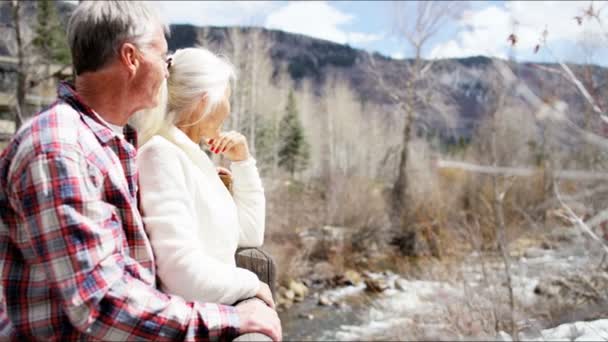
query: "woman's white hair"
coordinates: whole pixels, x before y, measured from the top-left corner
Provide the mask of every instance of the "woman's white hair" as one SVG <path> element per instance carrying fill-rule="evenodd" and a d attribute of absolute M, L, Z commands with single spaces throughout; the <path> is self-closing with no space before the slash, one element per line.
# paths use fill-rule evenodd
<path fill-rule="evenodd" d="M 210 112 L 223 100 L 226 90 L 236 79 L 235 68 L 228 60 L 217 55 L 202 47 L 179 49 L 170 57 L 171 61 L 168 80 L 160 87 L 158 104 L 155 108 L 138 112 L 132 117 L 131 122 L 138 131 L 140 145 L 146 142 L 155 135 L 164 135 L 167 129 L 183 120 L 182 115 L 190 115 L 192 109 L 203 97 L 207 97 L 206 106 L 203 110 L 199 119 L 187 124 L 196 124 L 205 115 Z"/>

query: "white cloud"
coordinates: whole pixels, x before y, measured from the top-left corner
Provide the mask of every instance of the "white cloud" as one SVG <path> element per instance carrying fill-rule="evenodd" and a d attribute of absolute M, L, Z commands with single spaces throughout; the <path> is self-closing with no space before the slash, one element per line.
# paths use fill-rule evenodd
<path fill-rule="evenodd" d="M 382 39 L 382 35 L 356 32 L 349 32 L 340 28 L 340 26 L 353 22 L 354 16 L 350 14 L 344 13 L 333 7 L 324 1 L 298 1 L 296 2 L 291 2 L 271 13 L 266 17 L 265 27 L 273 29 L 278 29 L 294 33 L 298 33 L 343 44 L 347 43 L 352 44 L 365 44 Z"/>
<path fill-rule="evenodd" d="M 391 53 L 391 58 L 396 59 L 402 59 L 404 58 L 404 54 L 401 52 L 396 52 L 392 54 Z"/>
<path fill-rule="evenodd" d="M 352 23 L 355 18 L 352 14 L 343 13 L 324 1 L 296 1 L 292 2 L 276 1 L 159 1 L 151 3 L 159 9 L 164 19 L 173 24 L 186 23 L 202 26 L 214 25 L 219 26 L 231 26 L 235 25 L 250 26 L 261 26 L 272 29 L 278 29 L 294 33 L 298 33 L 332 41 L 343 44 L 362 45 L 378 41 L 384 38 L 384 34 L 353 32 L 340 28 L 340 26 Z"/>
<path fill-rule="evenodd" d="M 268 12 L 280 6 L 281 2 L 269 1 L 157 1 L 150 2 L 157 7 L 164 19 L 171 23 L 186 23 L 201 26 L 215 25 L 220 26 L 242 25 L 253 26 L 261 26 L 265 16 Z"/>
<path fill-rule="evenodd" d="M 505 3 L 504 7 L 495 5 L 468 12 L 458 23 L 459 32 L 456 38 L 436 45 L 431 52 L 432 58 L 463 57 L 477 55 L 484 55 L 505 58 L 509 50 L 508 36 L 514 32 L 518 38 L 517 44 L 514 49 L 515 54 L 529 54 L 540 40 L 545 27 L 548 31 L 547 42 L 550 44 L 555 42 L 566 41 L 574 42 L 580 38 L 584 27 L 577 24 L 573 17 L 580 15 L 589 6 L 589 2 L 563 1 L 514 1 Z M 606 6 L 606 1 L 594 2 L 596 8 Z M 594 26 L 593 30 L 598 30 L 599 26 L 595 23 L 589 22 L 589 26 Z M 604 18 L 607 13 L 602 13 Z"/>

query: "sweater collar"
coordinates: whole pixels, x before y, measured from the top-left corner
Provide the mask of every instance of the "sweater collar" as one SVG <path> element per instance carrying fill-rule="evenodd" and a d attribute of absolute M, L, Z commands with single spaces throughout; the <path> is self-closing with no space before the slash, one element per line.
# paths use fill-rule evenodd
<path fill-rule="evenodd" d="M 167 131 L 169 140 L 173 142 L 185 152 L 192 162 L 196 164 L 201 170 L 211 170 L 215 174 L 215 167 L 213 163 L 207 154 L 201 149 L 199 145 L 193 142 L 185 133 L 175 126 L 171 126 Z"/>

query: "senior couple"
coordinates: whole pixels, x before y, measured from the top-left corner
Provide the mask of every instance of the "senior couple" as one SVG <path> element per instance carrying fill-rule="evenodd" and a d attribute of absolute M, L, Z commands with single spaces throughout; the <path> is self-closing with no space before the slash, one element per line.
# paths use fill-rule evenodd
<path fill-rule="evenodd" d="M 244 137 L 236 132 L 222 132 L 220 127 L 231 111 L 229 101 L 235 71 L 229 62 L 202 48 L 185 48 L 167 57 L 166 26 L 147 3 L 120 1 L 82 1 L 68 22 L 68 36 L 76 82 L 59 84 L 57 101 L 22 126 L 0 157 L 0 263 L 2 298 L 0 313 L 0 331 L 12 339 L 41 340 L 176 340 L 231 339 L 243 333 L 258 332 L 280 341 L 281 328 L 268 285 L 260 282 L 255 274 L 235 266 L 234 253 L 238 246 L 261 246 L 264 232 L 265 198 L 259 174 Z M 198 146 L 203 141 L 214 152 L 231 160 L 232 194 L 223 184 L 210 158 Z M 254 296 L 262 300 L 234 304 Z"/>

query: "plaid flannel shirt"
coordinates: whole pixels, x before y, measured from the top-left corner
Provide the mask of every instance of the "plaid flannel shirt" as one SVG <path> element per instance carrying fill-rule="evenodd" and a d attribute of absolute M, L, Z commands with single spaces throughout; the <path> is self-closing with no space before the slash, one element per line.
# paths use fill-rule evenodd
<path fill-rule="evenodd" d="M 0 157 L 0 269 L 3 300 L 0 308 L 0 331 L 9 332 L 12 339 L 79 340 L 175 340 L 230 339 L 238 334 L 239 322 L 234 307 L 191 302 L 159 292 L 155 287 L 155 265 L 149 241 L 145 233 L 137 206 L 137 171 L 135 166 L 136 148 L 129 141 L 136 133 L 128 126 L 124 140 L 97 120 L 94 112 L 80 101 L 78 96 L 70 86 L 64 83 L 58 87 L 59 99 L 46 110 L 40 113 L 23 126 Z"/>

